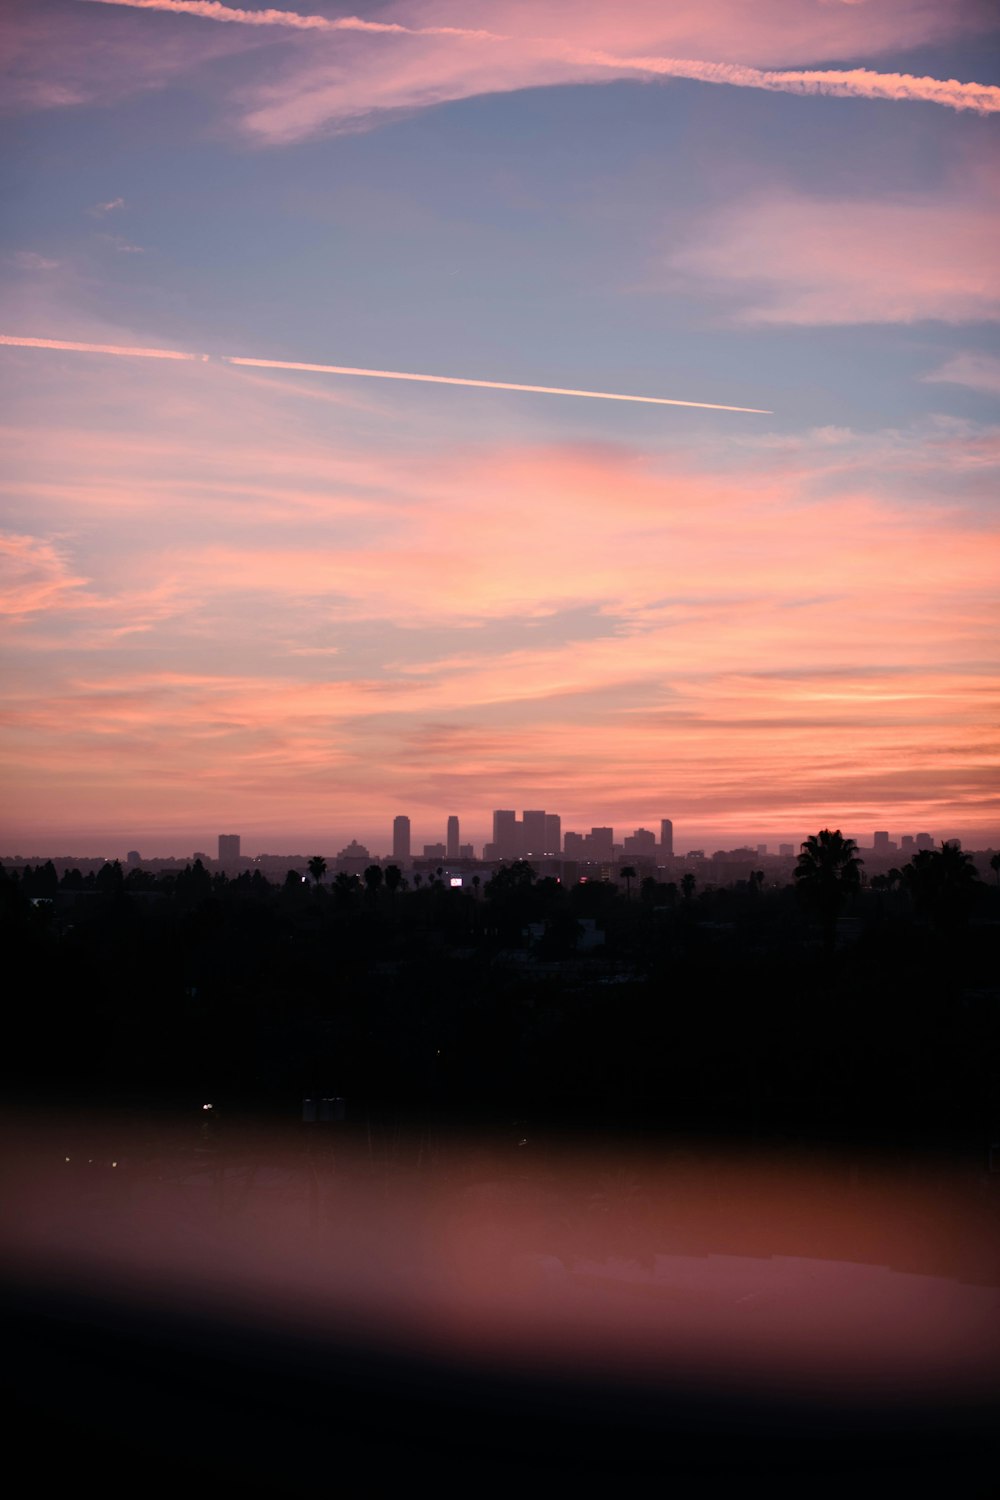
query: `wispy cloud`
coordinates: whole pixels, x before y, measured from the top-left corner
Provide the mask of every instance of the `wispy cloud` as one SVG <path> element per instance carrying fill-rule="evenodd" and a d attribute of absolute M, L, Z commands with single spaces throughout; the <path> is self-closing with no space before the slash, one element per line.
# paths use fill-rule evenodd
<path fill-rule="evenodd" d="M 497 35 L 486 30 L 446 26 L 409 26 L 398 23 L 376 22 L 353 16 L 331 18 L 316 14 L 304 14 L 271 8 L 260 10 L 248 10 L 224 5 L 215 0 L 89 0 L 94 3 L 192 16 L 213 21 L 258 27 L 271 27 L 314 32 L 341 32 L 345 31 L 395 35 L 456 37 L 495 41 Z"/>
<path fill-rule="evenodd" d="M 1000 112 L 1000 87 L 974 82 L 856 68 L 763 68 L 741 58 L 707 59 L 681 55 L 627 54 L 601 46 L 601 37 L 618 33 L 647 45 L 672 32 L 680 39 L 698 40 L 698 30 L 684 15 L 681 25 L 637 7 L 638 23 L 609 29 L 607 6 L 586 7 L 573 35 L 525 34 L 522 14 L 514 7 L 512 29 L 482 30 L 456 26 L 370 21 L 354 16 L 332 18 L 277 9 L 247 10 L 207 0 L 94 0 L 101 4 L 184 15 L 236 25 L 313 33 L 358 33 L 396 42 L 410 39 L 437 44 L 413 57 L 394 51 L 378 74 L 366 74 L 363 64 L 346 79 L 337 70 L 326 78 L 313 61 L 303 86 L 269 85 L 262 106 L 248 117 L 248 126 L 265 137 L 292 139 L 332 121 L 380 110 L 419 106 L 542 83 L 601 81 L 608 78 L 687 79 L 716 85 L 837 98 L 931 103 L 961 111 L 989 114 Z M 773 29 L 786 7 L 773 2 L 759 9 L 760 45 L 770 42 L 778 56 L 789 47 L 803 53 L 807 37 L 799 33 L 791 42 Z M 717 2 L 707 7 L 700 38 L 726 45 L 727 29 L 714 23 L 728 19 L 729 6 Z M 817 17 L 814 26 L 815 61 L 830 53 L 830 18 Z M 565 13 L 544 4 L 533 14 L 536 26 L 567 21 Z M 863 32 L 853 39 L 863 53 L 884 39 L 876 32 L 866 41 Z M 467 43 L 481 43 L 491 51 L 486 61 L 470 58 Z M 896 5 L 897 18 L 905 24 L 911 7 Z M 744 28 L 736 26 L 732 41 L 744 43 Z M 495 13 L 502 19 L 511 7 L 500 4 Z"/>
<path fill-rule="evenodd" d="M 111 200 L 93 205 L 89 211 L 91 215 L 100 217 L 124 208 L 125 202 L 124 197 L 117 197 Z"/>
<path fill-rule="evenodd" d="M 947 360 L 940 368 L 923 376 L 923 381 L 929 383 L 949 383 L 964 386 L 988 395 L 1000 396 L 1000 359 L 990 355 L 977 353 L 960 353 Z"/>
<path fill-rule="evenodd" d="M 753 196 L 721 210 L 696 228 L 688 245 L 672 251 L 666 264 L 682 283 L 718 296 L 720 305 L 734 321 L 756 324 L 830 325 L 860 323 L 909 323 L 929 318 L 955 323 L 1000 317 L 1000 285 L 996 245 L 998 186 L 987 173 L 973 173 L 960 189 L 899 197 L 814 197 L 785 191 Z"/>
<path fill-rule="evenodd" d="M 39 271 L 43 272 L 58 269 L 61 263 L 57 260 L 34 251 L 16 251 L 11 254 L 10 259 L 13 265 L 20 270 L 35 272 Z"/>
<path fill-rule="evenodd" d="M 63 552 L 55 543 L 31 535 L 0 534 L 0 613 L 10 619 L 19 619 L 73 605 L 79 600 L 80 591 L 89 580 L 74 573 Z"/>

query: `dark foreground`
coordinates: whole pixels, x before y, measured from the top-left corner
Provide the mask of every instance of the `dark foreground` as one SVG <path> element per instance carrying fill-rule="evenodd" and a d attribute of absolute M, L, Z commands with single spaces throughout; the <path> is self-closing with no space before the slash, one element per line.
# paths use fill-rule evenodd
<path fill-rule="evenodd" d="M 36 1488 L 71 1469 L 111 1495 L 162 1483 L 269 1493 L 402 1485 L 455 1493 L 516 1479 L 589 1487 L 675 1478 L 715 1490 L 755 1480 L 812 1493 L 925 1481 L 978 1495 L 1000 1456 L 994 1418 L 1000 1386 L 1000 1303 L 993 1180 L 926 1164 L 921 1173 L 815 1154 L 810 1160 L 658 1145 L 652 1150 L 495 1150 L 480 1142 L 419 1138 L 361 1143 L 300 1131 L 233 1129 L 224 1144 L 162 1123 L 129 1158 L 114 1122 L 21 1119 L 6 1126 L 7 1220 L 2 1255 L 15 1456 L 27 1461 Z"/>

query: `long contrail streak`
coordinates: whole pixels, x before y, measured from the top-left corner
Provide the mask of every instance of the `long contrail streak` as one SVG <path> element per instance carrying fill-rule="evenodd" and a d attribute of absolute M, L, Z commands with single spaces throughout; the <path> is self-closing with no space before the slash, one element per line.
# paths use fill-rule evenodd
<path fill-rule="evenodd" d="M 261 27 L 280 27 L 298 30 L 323 31 L 345 31 L 422 36 L 445 36 L 469 38 L 479 40 L 500 40 L 505 39 L 490 31 L 444 26 L 410 27 L 398 23 L 372 22 L 355 16 L 331 17 L 270 9 L 250 11 L 224 5 L 218 0 L 96 0 L 100 3 L 188 15 L 220 22 Z"/>
<path fill-rule="evenodd" d="M 862 68 L 843 70 L 764 70 L 747 65 L 691 59 L 635 56 L 627 57 L 572 46 L 554 37 L 515 37 L 488 31 L 444 26 L 410 27 L 397 23 L 367 21 L 355 16 L 330 17 L 275 9 L 251 11 L 223 4 L 218 0 L 90 0 L 99 3 L 192 16 L 224 23 L 324 32 L 358 32 L 404 36 L 436 36 L 496 43 L 524 43 L 534 54 L 574 65 L 605 68 L 616 73 L 689 79 L 710 83 L 810 95 L 927 102 L 983 114 L 1000 113 L 1000 87 L 956 80 L 875 71 Z"/>
<path fill-rule="evenodd" d="M 0 345 L 130 357 L 207 362 L 215 360 L 224 364 L 320 374 L 437 384 L 519 392 L 757 414 L 772 414 L 770 410 L 687 400 L 436 375 L 226 355 L 213 356 L 209 354 L 17 336 L 0 334 Z"/>

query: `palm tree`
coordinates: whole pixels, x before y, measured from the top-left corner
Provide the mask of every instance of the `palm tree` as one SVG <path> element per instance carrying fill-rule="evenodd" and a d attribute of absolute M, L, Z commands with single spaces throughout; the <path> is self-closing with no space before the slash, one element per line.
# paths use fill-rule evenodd
<path fill-rule="evenodd" d="M 854 841 L 843 836 L 840 831 L 826 829 L 810 837 L 802 844 L 794 875 L 797 890 L 803 902 L 817 913 L 823 928 L 825 949 L 828 955 L 833 951 L 838 916 L 845 903 L 860 888 L 862 861 L 857 856 L 857 847 Z"/>
<path fill-rule="evenodd" d="M 396 891 L 400 889 L 403 884 L 403 878 L 402 873 L 398 866 L 394 864 L 390 864 L 386 868 L 384 872 L 385 885 L 391 896 L 394 896 Z"/>
<path fill-rule="evenodd" d="M 373 863 L 364 870 L 364 880 L 370 899 L 374 902 L 377 897 L 377 892 L 383 881 L 383 872 L 381 866 Z"/>
<path fill-rule="evenodd" d="M 631 898 L 631 881 L 635 878 L 637 873 L 635 867 L 628 865 L 621 868 L 620 872 L 620 876 L 626 883 L 628 900 Z"/>
<path fill-rule="evenodd" d="M 327 863 L 323 857 L 317 855 L 310 858 L 308 862 L 308 870 L 318 888 L 327 870 Z"/>
<path fill-rule="evenodd" d="M 920 850 L 903 870 L 902 879 L 913 901 L 916 914 L 933 926 L 944 929 L 957 926 L 966 919 L 976 898 L 979 875 L 971 856 L 953 842 L 943 842 L 940 850 Z"/>
<path fill-rule="evenodd" d="M 688 871 L 683 876 L 680 883 L 682 893 L 686 903 L 690 903 L 693 897 L 696 885 L 696 878 L 692 872 Z"/>

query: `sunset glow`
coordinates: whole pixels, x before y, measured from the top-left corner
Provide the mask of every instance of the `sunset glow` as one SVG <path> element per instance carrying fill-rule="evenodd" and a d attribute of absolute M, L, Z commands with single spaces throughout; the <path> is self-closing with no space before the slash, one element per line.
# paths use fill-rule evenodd
<path fill-rule="evenodd" d="M 412 815 L 416 841 L 441 837 L 447 812 L 480 844 L 494 807 L 556 809 L 565 828 L 675 824 L 679 848 L 789 839 L 831 826 L 867 840 L 875 827 L 1000 845 L 997 514 L 1000 281 L 996 136 L 1000 97 L 986 7 L 711 0 L 701 6 L 395 0 L 348 16 L 161 0 L 48 1 L 16 7 L 8 24 L 20 170 L 3 234 L 0 357 L 5 396 L 0 608 L 6 628 L 3 853 L 186 853 L 238 828 L 246 851 L 328 849 L 355 837 L 386 854 L 394 813 Z"/>

